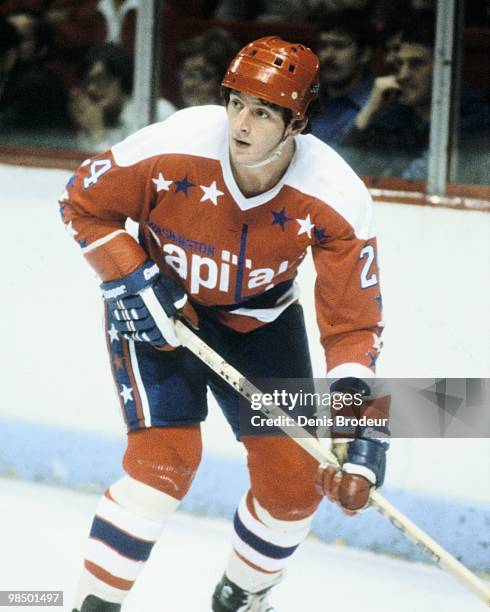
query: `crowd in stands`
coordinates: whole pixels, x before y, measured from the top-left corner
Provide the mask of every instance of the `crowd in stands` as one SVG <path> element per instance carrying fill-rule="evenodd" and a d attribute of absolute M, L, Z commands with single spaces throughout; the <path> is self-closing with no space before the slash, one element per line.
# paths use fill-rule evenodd
<path fill-rule="evenodd" d="M 210 19 L 208 28 L 200 27 L 173 45 L 166 42 L 164 58 L 172 68 L 175 86 L 157 101 L 156 120 L 164 120 L 179 108 L 204 104 L 221 104 L 220 82 L 228 62 L 242 45 L 255 37 L 254 24 L 270 23 L 270 34 L 281 33 L 281 24 L 297 21 L 309 25 L 310 44 L 322 62 L 319 103 L 310 127 L 313 134 L 337 150 L 361 174 L 420 180 L 426 179 L 434 54 L 434 0 L 256 0 L 244 3 L 233 0 L 190 2 L 197 7 L 196 15 Z M 133 94 L 133 56 L 138 0 L 6 0 L 0 6 L 0 144 L 11 143 L 72 147 L 91 152 L 102 151 L 130 134 L 138 125 Z M 461 159 L 457 181 L 487 184 L 490 135 L 490 115 L 485 82 L 479 90 L 462 83 L 457 138 Z M 488 28 L 488 3 L 470 3 L 465 23 Z M 183 11 L 182 4 L 169 0 L 164 3 L 164 22 L 194 16 Z M 251 23 L 248 40 L 244 29 L 237 30 L 232 24 L 245 21 Z"/>
<path fill-rule="evenodd" d="M 400 34 L 399 47 L 389 73 L 376 78 L 365 102 L 342 139 L 342 143 L 351 152 L 350 161 L 362 174 L 392 176 L 413 180 L 424 180 L 427 173 L 428 153 L 433 77 L 434 43 L 434 20 L 432 14 L 425 11 L 417 11 L 405 24 Z M 461 182 L 479 183 L 488 181 L 488 169 L 490 137 L 490 112 L 488 104 L 483 97 L 463 82 L 461 87 L 458 128 L 459 149 L 471 155 L 461 170 L 459 178 Z M 485 155 L 485 142 L 488 151 Z"/>

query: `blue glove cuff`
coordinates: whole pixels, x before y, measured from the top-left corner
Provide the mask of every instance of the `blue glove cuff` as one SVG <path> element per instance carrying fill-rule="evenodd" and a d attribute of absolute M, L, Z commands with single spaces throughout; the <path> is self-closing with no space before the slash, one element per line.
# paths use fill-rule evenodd
<path fill-rule="evenodd" d="M 385 477 L 386 467 L 386 452 L 389 447 L 389 443 L 385 441 L 363 439 L 361 438 L 351 441 L 348 445 L 347 463 L 361 466 L 368 469 L 375 475 L 376 481 L 376 487 L 382 486 Z"/>
<path fill-rule="evenodd" d="M 117 300 L 131 295 L 135 295 L 144 288 L 153 284 L 157 278 L 160 272 L 159 268 L 152 260 L 148 259 L 144 264 L 129 274 L 119 279 L 111 281 L 103 282 L 100 286 L 103 298 L 107 300 Z"/>
<path fill-rule="evenodd" d="M 356 393 L 361 393 L 361 395 L 366 397 L 371 395 L 371 391 L 370 386 L 363 380 L 358 378 L 352 377 L 345 377 L 337 380 L 332 383 L 329 390 L 333 393 L 345 393 L 349 392 Z"/>

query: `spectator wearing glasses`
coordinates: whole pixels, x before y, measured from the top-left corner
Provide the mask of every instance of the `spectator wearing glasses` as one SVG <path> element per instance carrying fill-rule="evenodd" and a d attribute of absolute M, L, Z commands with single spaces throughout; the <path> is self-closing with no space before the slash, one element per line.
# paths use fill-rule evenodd
<path fill-rule="evenodd" d="M 320 60 L 320 113 L 313 121 L 312 133 L 325 142 L 331 144 L 340 143 L 367 100 L 373 86 L 374 78 L 369 68 L 372 53 L 371 46 L 371 35 L 368 21 L 364 12 L 347 10 L 325 17 L 319 22 L 318 45 L 318 56 Z"/>
<path fill-rule="evenodd" d="M 80 68 L 81 85 L 71 92 L 70 112 L 73 124 L 78 128 L 77 146 L 88 151 L 100 151 L 108 148 L 138 129 L 138 120 L 133 95 L 133 60 L 123 46 L 111 43 L 106 43 L 89 51 Z M 160 98 L 157 102 L 157 121 L 163 121 L 175 111 L 175 107 L 167 100 Z"/>
<path fill-rule="evenodd" d="M 237 41 L 225 30 L 221 28 L 211 28 L 203 33 L 184 40 L 180 45 L 178 51 L 178 81 L 180 103 L 182 107 L 187 107 L 211 104 L 222 105 L 221 92 L 221 83 L 223 76 L 230 61 L 239 48 Z"/>

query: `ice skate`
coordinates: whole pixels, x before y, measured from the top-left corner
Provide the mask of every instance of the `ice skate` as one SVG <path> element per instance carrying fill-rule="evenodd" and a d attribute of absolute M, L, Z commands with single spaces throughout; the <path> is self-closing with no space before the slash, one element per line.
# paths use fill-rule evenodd
<path fill-rule="evenodd" d="M 271 586 L 256 593 L 252 593 L 244 590 L 232 582 L 224 575 L 218 584 L 213 595 L 212 602 L 212 608 L 213 612 L 277 612 L 267 600 Z"/>
<path fill-rule="evenodd" d="M 122 605 L 114 603 L 105 601 L 93 595 L 88 595 L 85 599 L 82 605 L 81 610 L 73 609 L 73 612 L 120 612 Z"/>

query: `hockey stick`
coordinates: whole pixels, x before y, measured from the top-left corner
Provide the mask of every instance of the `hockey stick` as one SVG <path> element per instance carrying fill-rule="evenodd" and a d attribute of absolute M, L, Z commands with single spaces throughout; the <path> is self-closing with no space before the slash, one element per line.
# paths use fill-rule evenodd
<path fill-rule="evenodd" d="M 490 606 L 490 590 L 487 585 L 389 502 L 378 492 L 372 488 L 370 495 L 370 504 L 387 520 L 425 553 L 439 566 L 452 574 L 482 599 L 486 604 Z M 191 330 L 180 321 L 176 321 L 176 335 L 185 347 L 198 357 L 217 374 L 248 400 L 252 400 L 252 394 L 262 394 L 257 388 L 204 342 Z M 283 430 L 320 463 L 340 467 L 336 456 L 330 451 L 322 446 L 317 439 L 301 426 L 288 424 Z M 265 415 L 271 417 L 288 416 L 286 412 L 276 405 L 262 405 L 260 409 Z"/>
<path fill-rule="evenodd" d="M 378 492 L 372 488 L 370 495 L 370 504 L 387 520 L 426 554 L 439 566 L 452 574 L 483 600 L 486 604 L 490 606 L 490 590 L 487 585 L 389 502 Z M 260 390 L 244 377 L 184 324 L 176 319 L 175 324 L 176 335 L 183 345 L 245 398 L 252 401 L 252 394 L 261 394 Z M 330 451 L 322 446 L 318 440 L 302 427 L 296 424 L 288 425 L 287 428 L 280 428 L 321 464 L 328 464 L 340 468 L 337 457 Z M 262 405 L 260 409 L 266 416 L 273 417 L 290 416 L 279 407 L 274 405 Z M 161 318 L 153 303 L 147 302 L 143 291 L 141 295 L 152 315 L 157 321 Z"/>

